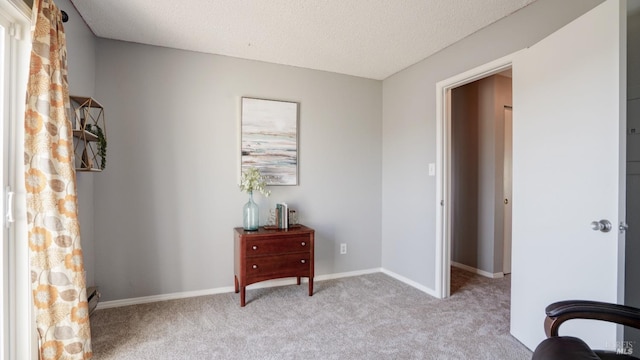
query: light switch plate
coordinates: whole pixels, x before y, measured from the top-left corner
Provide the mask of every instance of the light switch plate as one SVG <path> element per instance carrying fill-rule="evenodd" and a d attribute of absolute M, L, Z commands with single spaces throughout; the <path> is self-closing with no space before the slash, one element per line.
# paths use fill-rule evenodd
<path fill-rule="evenodd" d="M 429 170 L 429 176 L 435 176 L 436 168 L 435 163 L 429 163 L 428 172 Z"/>

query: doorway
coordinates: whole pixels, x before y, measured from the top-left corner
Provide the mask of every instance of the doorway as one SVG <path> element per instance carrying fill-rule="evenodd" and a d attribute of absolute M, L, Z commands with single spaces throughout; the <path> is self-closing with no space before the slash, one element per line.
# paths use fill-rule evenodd
<path fill-rule="evenodd" d="M 451 265 L 458 268 L 490 278 L 500 278 L 504 276 L 506 265 L 510 273 L 510 250 L 509 237 L 505 232 L 511 230 L 510 217 L 506 209 L 510 209 L 511 170 L 510 142 L 511 128 L 510 123 L 512 90 L 510 69 L 509 69 L 452 89 L 450 93 L 451 165 Z"/>
<path fill-rule="evenodd" d="M 449 160 L 450 146 L 447 114 L 450 104 L 447 99 L 452 88 L 498 72 L 499 67 L 513 67 L 513 97 L 516 113 L 514 128 L 514 202 L 511 304 L 511 333 L 528 348 L 533 348 L 544 338 L 540 326 L 540 313 L 544 314 L 544 308 L 556 298 L 587 298 L 610 302 L 618 299 L 622 288 L 620 267 L 625 259 L 619 256 L 619 244 L 624 242 L 624 233 L 595 231 L 587 225 L 594 219 L 611 219 L 613 224 L 624 218 L 624 169 L 619 163 L 625 156 L 621 152 L 622 134 L 626 113 L 621 101 L 626 73 L 622 56 L 625 52 L 620 15 L 625 7 L 625 2 L 607 1 L 536 43 L 499 63 L 493 63 L 437 85 L 437 113 L 440 179 L 438 194 L 441 198 L 436 234 L 441 266 L 448 262 L 451 221 L 450 170 Z M 615 343 L 616 330 L 608 324 L 577 324 L 565 330 L 591 344 Z M 561 261 L 548 261 L 550 248 L 557 254 L 580 254 L 572 256 L 555 256 Z M 448 295 L 447 283 L 439 284 L 442 296 Z M 447 268 L 435 270 L 443 280 Z M 580 64 L 580 66 L 556 66 L 561 58 L 563 64 Z"/>
<path fill-rule="evenodd" d="M 441 175 L 436 178 L 436 189 L 440 200 L 437 206 L 437 219 L 436 238 L 443 240 L 436 243 L 436 295 L 442 298 L 450 296 L 451 287 L 450 283 L 453 248 L 452 243 L 456 227 L 454 225 L 455 214 L 454 187 L 454 163 L 452 152 L 454 151 L 452 110 L 454 106 L 452 96 L 454 89 L 499 74 L 510 76 L 513 59 L 521 52 L 516 52 L 443 81 L 437 83 L 437 141 L 437 173 Z M 496 242 L 491 246 L 493 249 L 490 261 L 482 260 L 482 265 L 471 266 L 473 271 L 480 270 L 483 275 L 493 277 L 495 273 L 503 274 L 503 269 L 495 271 L 495 258 Z M 503 204 L 502 179 L 499 180 L 499 192 L 491 191 L 492 197 L 501 205 Z M 500 219 L 500 227 L 498 231 L 500 235 L 499 248 L 500 253 L 504 252 L 502 237 L 502 219 Z M 504 101 L 498 106 L 500 112 L 504 115 Z M 503 155 L 503 141 L 498 149 L 501 159 Z M 501 140 L 504 133 L 504 127 L 500 127 L 498 132 Z M 502 267 L 502 257 L 500 255 L 499 266 Z M 504 169 L 500 161 L 500 174 Z M 485 264 L 490 264 L 490 267 L 480 268 Z M 489 254 L 486 250 L 483 254 Z"/>

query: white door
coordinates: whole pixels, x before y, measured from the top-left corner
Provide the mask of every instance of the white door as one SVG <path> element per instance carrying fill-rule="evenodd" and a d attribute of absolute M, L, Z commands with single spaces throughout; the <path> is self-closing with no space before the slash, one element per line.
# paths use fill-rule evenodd
<path fill-rule="evenodd" d="M 513 125 L 513 197 L 518 200 L 513 203 L 512 296 L 511 333 L 532 350 L 544 338 L 543 325 L 545 307 L 553 301 L 572 299 L 587 299 L 614 302 L 621 301 L 619 291 L 622 287 L 619 272 L 624 260 L 618 256 L 624 245 L 624 235 L 617 231 L 618 223 L 624 220 L 624 140 L 626 117 L 626 1 L 609 0 L 516 56 L 513 62 L 513 105 L 515 109 Z M 560 333 L 581 337 L 594 348 L 616 348 L 616 329 L 614 325 L 582 320 L 568 322 L 560 328 Z M 590 222 L 605 219 L 613 223 L 613 229 L 606 233 L 592 230 Z"/>
<path fill-rule="evenodd" d="M 503 169 L 503 187 L 504 209 L 503 236 L 503 274 L 511 274 L 512 229 L 512 107 L 504 107 L 504 146 Z"/>

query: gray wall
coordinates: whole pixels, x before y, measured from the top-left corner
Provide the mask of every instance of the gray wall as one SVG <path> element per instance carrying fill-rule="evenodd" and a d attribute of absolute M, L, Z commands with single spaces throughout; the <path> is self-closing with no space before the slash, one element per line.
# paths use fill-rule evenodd
<path fill-rule="evenodd" d="M 316 273 L 320 275 L 382 267 L 434 289 L 435 273 L 435 177 L 429 177 L 427 164 L 435 161 L 435 86 L 436 82 L 530 45 L 596 5 L 600 0 L 538 1 L 511 16 L 496 23 L 382 82 L 276 65 L 106 40 L 96 41 L 77 16 L 68 0 L 58 0 L 58 5 L 72 16 L 67 25 L 71 93 L 93 95 L 106 106 L 107 134 L 109 141 L 109 165 L 102 174 L 78 174 L 79 206 L 88 283 L 100 285 L 106 300 L 232 286 L 232 227 L 242 224 L 240 210 L 247 197 L 237 189 L 239 98 L 245 96 L 300 101 L 300 186 L 274 188 L 271 199 L 259 198 L 264 212 L 278 201 L 287 201 L 300 212 L 300 221 L 318 229 Z M 349 243 L 348 255 L 337 255 L 340 242 Z"/>
<path fill-rule="evenodd" d="M 504 207 L 502 202 L 503 186 L 504 118 L 504 105 L 511 105 L 511 80 L 505 76 L 495 75 L 452 90 L 452 176 L 453 226 L 451 255 L 454 262 L 493 274 L 502 272 Z"/>
<path fill-rule="evenodd" d="M 470 267 L 477 268 L 482 261 L 478 259 L 479 255 L 481 231 L 480 223 L 479 198 L 480 193 L 479 172 L 481 165 L 481 155 L 479 130 L 480 124 L 479 80 L 452 90 L 451 121 L 452 190 L 453 214 L 451 260 Z"/>
<path fill-rule="evenodd" d="M 628 65 L 627 63 L 628 71 L 627 76 L 628 95 L 629 99 L 633 99 L 640 98 L 640 0 L 628 0 L 628 21 L 627 25 L 628 29 L 627 47 Z"/>
<path fill-rule="evenodd" d="M 435 228 L 436 210 L 435 177 L 428 177 L 428 163 L 436 162 L 436 83 L 440 81 L 524 48 L 533 44 L 595 6 L 602 1 L 596 0 L 573 0 L 569 1 L 540 0 L 476 33 L 424 60 L 388 78 L 383 81 L 383 144 L 382 161 L 383 165 L 382 186 L 382 267 L 431 289 L 435 289 L 435 268 L 436 250 Z"/>
<path fill-rule="evenodd" d="M 199 53 L 100 39 L 97 44 L 96 96 L 106 108 L 108 147 L 108 164 L 106 170 L 94 179 L 96 282 L 101 288 L 103 301 L 233 286 L 233 227 L 242 225 L 242 207 L 249 197 L 238 190 L 240 101 L 243 96 L 300 102 L 299 139 L 299 186 L 271 187 L 271 198 L 257 196 L 264 221 L 268 209 L 283 201 L 299 211 L 299 221 L 316 229 L 316 276 L 381 267 L 381 220 L 382 82 L 331 73 Z M 339 243 L 348 243 L 348 255 L 339 255 Z"/>
<path fill-rule="evenodd" d="M 637 260 L 640 256 L 640 205 L 640 1 L 629 2 L 627 50 L 628 88 L 628 105 L 627 109 L 628 129 L 635 129 L 635 135 L 627 135 L 627 179 L 626 220 L 629 228 L 626 234 L 625 291 L 625 304 L 640 308 L 640 264 Z M 640 330 L 625 326 L 625 340 L 635 341 L 636 347 L 640 345 Z"/>
<path fill-rule="evenodd" d="M 504 124 L 505 106 L 512 106 L 512 83 L 511 79 L 503 76 L 495 76 L 493 87 L 493 112 L 495 121 L 493 130 L 494 138 L 494 157 L 495 161 L 493 185 L 494 186 L 493 199 L 494 212 L 493 223 L 494 230 L 493 252 L 493 274 L 502 273 L 504 269 L 503 265 L 504 253 L 504 222 L 505 216 L 504 195 L 504 141 L 505 137 L 504 128 Z"/>
<path fill-rule="evenodd" d="M 69 0 L 56 0 L 56 5 L 69 14 L 69 21 L 64 24 L 67 45 L 69 90 L 71 95 L 93 96 L 95 88 L 95 66 L 96 62 L 95 53 L 96 38 L 72 5 Z M 88 285 L 95 284 L 94 222 L 93 186 L 95 177 L 101 174 L 77 172 L 78 207 L 81 230 L 81 240 L 85 264 L 86 276 Z"/>

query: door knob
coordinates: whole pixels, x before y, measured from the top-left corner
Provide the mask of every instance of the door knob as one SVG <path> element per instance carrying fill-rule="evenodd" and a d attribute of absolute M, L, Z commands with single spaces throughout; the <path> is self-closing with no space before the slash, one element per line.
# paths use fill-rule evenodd
<path fill-rule="evenodd" d="M 612 229 L 612 225 L 610 221 L 603 219 L 603 220 L 591 222 L 591 228 L 595 231 L 600 231 L 605 233 L 610 231 Z"/>

